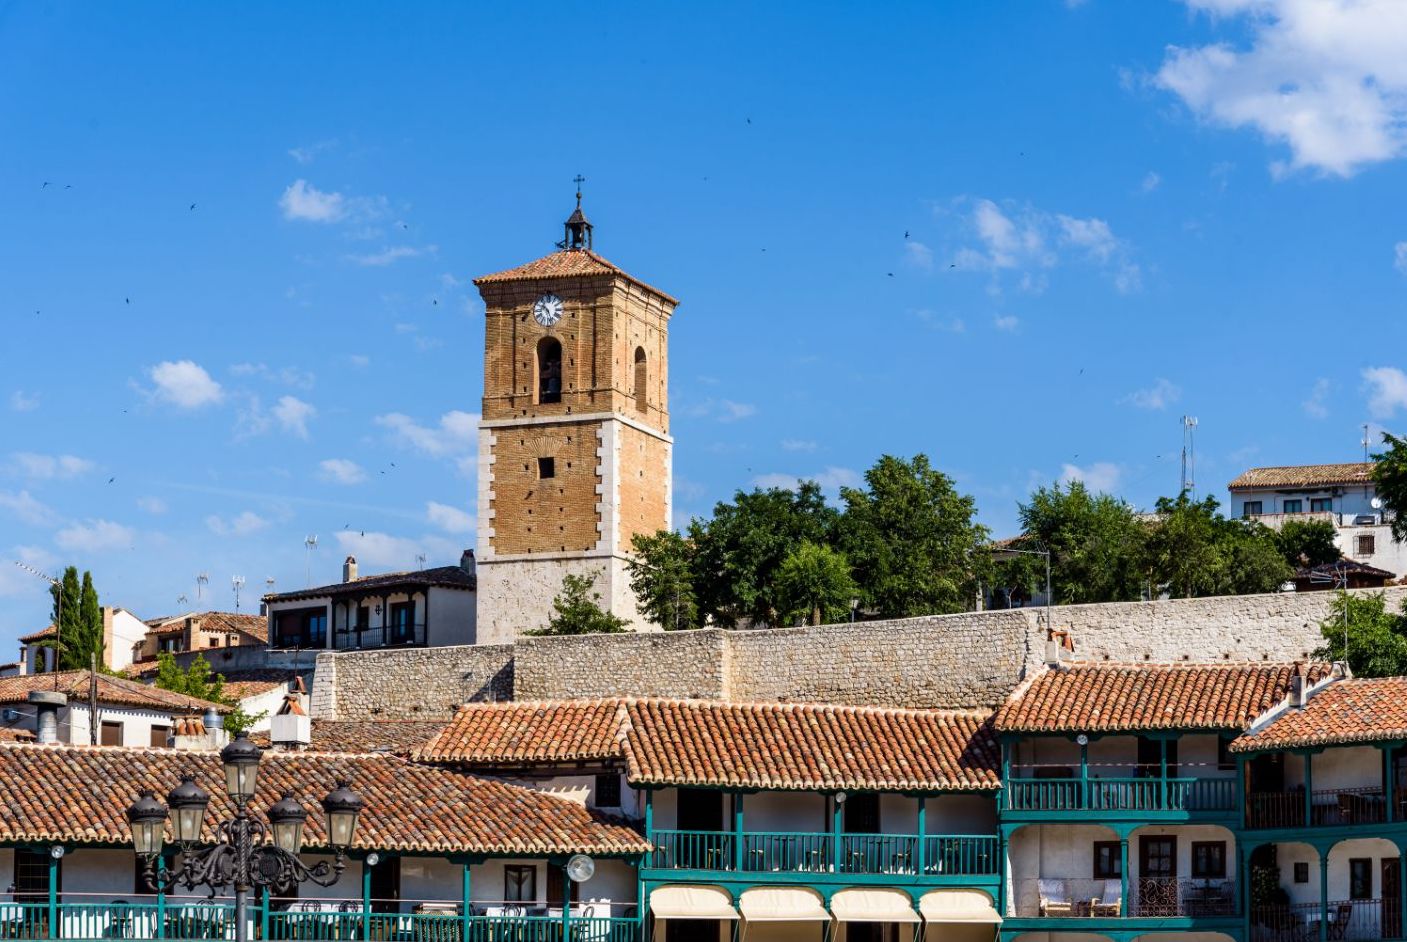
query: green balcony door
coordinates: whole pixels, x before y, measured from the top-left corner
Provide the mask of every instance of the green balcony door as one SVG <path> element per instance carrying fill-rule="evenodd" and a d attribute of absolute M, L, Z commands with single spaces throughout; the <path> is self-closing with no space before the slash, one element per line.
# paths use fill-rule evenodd
<path fill-rule="evenodd" d="M 1145 916 L 1175 916 L 1178 911 L 1177 872 L 1177 839 L 1170 836 L 1142 836 L 1139 845 L 1139 914 Z"/>

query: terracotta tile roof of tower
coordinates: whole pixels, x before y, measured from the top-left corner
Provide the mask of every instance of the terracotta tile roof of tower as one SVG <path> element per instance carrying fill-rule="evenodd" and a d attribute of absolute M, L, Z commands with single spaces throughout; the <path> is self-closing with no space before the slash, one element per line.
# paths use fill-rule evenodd
<path fill-rule="evenodd" d="M 611 275 L 623 277 L 674 304 L 678 303 L 677 299 L 626 272 L 590 249 L 561 250 L 522 265 L 502 271 L 474 278 L 473 284 L 479 285 L 543 279 Z"/>
<path fill-rule="evenodd" d="M 1352 743 L 1407 740 L 1407 676 L 1365 679 L 1344 679 L 1328 685 L 1313 694 L 1302 709 L 1288 709 L 1257 731 L 1240 736 L 1230 747 L 1232 752 L 1249 752 Z"/>
<path fill-rule="evenodd" d="M 1328 664 L 1253 663 L 1195 664 L 1100 664 L 1079 664 L 1043 671 L 1022 684 L 997 712 L 993 724 L 998 733 L 1123 732 L 1170 729 L 1245 730 L 1260 715 L 1282 702 L 1290 691 L 1291 678 L 1300 670 L 1309 686 L 1327 677 L 1332 669 Z"/>
<path fill-rule="evenodd" d="M 1269 488 L 1307 488 L 1346 485 L 1363 485 L 1372 483 L 1371 471 L 1374 465 L 1370 462 L 1252 468 L 1242 473 L 1228 485 L 1228 489 L 1234 491 L 1239 490 Z"/>
<path fill-rule="evenodd" d="M 632 783 L 761 787 L 774 789 L 981 790 L 998 788 L 996 744 L 984 713 L 785 703 L 729 703 L 709 701 L 625 698 L 543 703 L 472 704 L 464 706 L 441 734 L 416 752 L 419 759 L 469 764 L 551 762 L 622 759 Z"/>
<path fill-rule="evenodd" d="M 344 777 L 366 802 L 355 838 L 356 848 L 409 852 L 515 854 L 635 854 L 650 849 L 639 833 L 570 801 L 517 786 L 446 769 L 411 764 L 393 756 L 270 753 L 262 761 L 254 808 L 266 808 L 289 789 L 310 809 Z M 11 797 L 0 808 L 0 841 L 131 845 L 125 808 L 143 788 L 164 796 L 189 771 L 212 797 L 205 841 L 216 840 L 209 823 L 233 811 L 226 798 L 218 753 L 134 748 L 0 744 L 0 790 Z M 305 841 L 313 848 L 326 846 L 323 817 L 312 812 L 306 821 Z"/>
<path fill-rule="evenodd" d="M 212 707 L 222 713 L 230 711 L 229 707 L 149 685 L 129 679 L 99 673 L 97 677 L 97 695 L 100 703 L 136 707 L 141 709 L 185 713 L 201 713 Z M 86 700 L 89 692 L 89 670 L 78 670 L 53 673 L 32 674 L 0 678 L 0 704 L 25 703 L 31 690 L 58 691 L 66 694 L 72 699 Z"/>

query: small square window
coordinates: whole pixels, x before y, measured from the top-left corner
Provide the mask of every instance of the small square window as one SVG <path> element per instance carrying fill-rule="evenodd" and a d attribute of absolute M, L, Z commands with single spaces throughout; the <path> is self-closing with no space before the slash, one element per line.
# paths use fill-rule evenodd
<path fill-rule="evenodd" d="M 1364 535 L 1358 535 L 1356 538 L 1356 555 L 1361 556 L 1372 556 L 1375 552 L 1375 535 L 1369 534 Z"/>
<path fill-rule="evenodd" d="M 1262 515 L 1262 501 L 1245 501 L 1243 504 L 1243 517 L 1254 517 Z"/>
<path fill-rule="evenodd" d="M 1191 863 L 1192 877 L 1202 879 L 1218 879 L 1226 877 L 1226 844 L 1222 842 L 1207 842 L 1195 841 L 1191 843 Z"/>
<path fill-rule="evenodd" d="M 1295 862 L 1293 866 L 1293 881 L 1297 884 L 1307 884 L 1309 881 L 1309 864 L 1306 862 Z"/>
<path fill-rule="evenodd" d="M 1119 841 L 1098 841 L 1093 843 L 1093 879 L 1118 879 L 1121 874 L 1121 849 Z"/>
<path fill-rule="evenodd" d="M 549 479 L 555 477 L 555 459 L 551 457 L 541 457 L 537 459 L 538 467 L 538 475 L 539 479 Z"/>
<path fill-rule="evenodd" d="M 1310 502 L 1310 508 L 1311 512 L 1332 512 L 1332 498 L 1312 498 Z"/>
<path fill-rule="evenodd" d="M 595 776 L 595 805 L 600 808 L 621 808 L 621 783 L 619 773 L 603 773 Z"/>

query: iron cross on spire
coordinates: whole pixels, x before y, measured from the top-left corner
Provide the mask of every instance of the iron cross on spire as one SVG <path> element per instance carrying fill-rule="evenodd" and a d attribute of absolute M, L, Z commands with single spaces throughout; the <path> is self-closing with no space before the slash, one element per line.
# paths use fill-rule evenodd
<path fill-rule="evenodd" d="M 581 198 L 581 184 L 587 179 L 579 174 L 575 176 L 573 181 L 576 185 L 576 196 L 579 205 Z"/>

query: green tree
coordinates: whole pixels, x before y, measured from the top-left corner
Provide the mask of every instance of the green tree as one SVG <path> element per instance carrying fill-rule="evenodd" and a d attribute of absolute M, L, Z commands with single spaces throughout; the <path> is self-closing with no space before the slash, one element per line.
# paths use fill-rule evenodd
<path fill-rule="evenodd" d="M 157 655 L 158 668 L 155 683 L 157 687 L 232 708 L 223 715 L 223 728 L 232 735 L 247 731 L 269 714 L 267 710 L 252 714 L 244 710 L 237 699 L 224 695 L 225 677 L 213 671 L 209 663 L 203 655 L 198 655 L 187 668 L 181 668 L 172 654 L 160 651 Z"/>
<path fill-rule="evenodd" d="M 1052 590 L 1056 604 L 1071 604 L 1139 600 L 1144 584 L 1142 568 L 1147 530 L 1128 503 L 1107 494 L 1092 494 L 1082 481 L 1075 481 L 1038 488 L 1019 509 L 1024 533 L 1050 552 Z M 1018 561 L 1027 591 L 1044 590 L 1043 559 L 1028 557 Z"/>
<path fill-rule="evenodd" d="M 42 645 L 56 649 L 58 670 L 89 669 L 92 655 L 96 653 L 99 670 L 103 669 L 103 627 L 101 610 L 90 572 L 85 571 L 80 582 L 76 567 L 70 566 L 64 570 L 60 586 L 51 586 L 51 596 L 54 601 L 51 617 L 60 630 L 57 638 L 45 640 Z"/>
<path fill-rule="evenodd" d="M 1320 659 L 1348 662 L 1354 675 L 1362 677 L 1383 677 L 1407 674 L 1407 615 L 1389 613 L 1383 593 L 1351 595 L 1340 590 L 1335 594 L 1329 616 L 1320 625 L 1326 644 L 1313 653 Z"/>
<path fill-rule="evenodd" d="M 848 557 L 866 609 L 884 618 L 955 612 L 967 609 L 975 596 L 984 556 L 980 548 L 987 540 L 987 529 L 974 521 L 975 500 L 957 492 L 950 477 L 931 467 L 929 459 L 921 453 L 910 460 L 884 455 L 865 473 L 865 488 L 842 488 L 841 496 L 846 505 L 839 527 L 839 547 Z"/>
<path fill-rule="evenodd" d="M 1174 499 L 1163 497 L 1156 503 L 1158 519 L 1148 538 L 1147 564 L 1152 582 L 1174 598 L 1274 592 L 1293 575 L 1283 557 L 1275 533 L 1256 521 L 1224 518 L 1218 511 L 1218 502 L 1211 495 L 1197 502 L 1184 493 Z"/>
<path fill-rule="evenodd" d="M 1220 594 L 1252 594 L 1278 591 L 1282 585 L 1293 577 L 1293 568 L 1285 559 L 1276 532 L 1256 521 L 1220 518 L 1218 530 L 1218 548 L 1223 562 L 1219 590 Z"/>
<path fill-rule="evenodd" d="M 650 622 L 666 630 L 700 628 L 699 612 L 694 589 L 694 547 L 691 541 L 675 531 L 661 530 L 654 534 L 636 534 L 632 539 L 632 556 L 626 564 L 639 613 Z"/>
<path fill-rule="evenodd" d="M 1316 566 L 1335 562 L 1341 558 L 1341 553 L 1334 541 L 1335 531 L 1333 524 L 1325 520 L 1292 520 L 1283 524 L 1276 537 L 1280 551 L 1287 564 L 1293 568 Z"/>
<path fill-rule="evenodd" d="M 626 620 L 602 609 L 599 604 L 602 595 L 594 589 L 594 576 L 569 574 L 564 577 L 562 591 L 554 597 L 553 604 L 554 613 L 543 629 L 525 632 L 530 635 L 577 635 L 624 632 L 628 624 Z"/>
<path fill-rule="evenodd" d="M 1384 432 L 1383 443 L 1389 447 L 1382 453 L 1373 455 L 1372 475 L 1377 495 L 1383 502 L 1385 509 L 1389 511 L 1391 530 L 1394 539 L 1399 542 L 1407 540 L 1407 440 Z"/>
<path fill-rule="evenodd" d="M 851 599 L 856 597 L 858 589 L 851 575 L 849 564 L 844 554 L 829 547 L 803 541 L 786 556 L 778 570 L 776 585 L 781 615 L 788 623 L 804 617 L 813 625 L 842 620 L 849 610 Z"/>
<path fill-rule="evenodd" d="M 733 502 L 716 504 L 712 519 L 692 521 L 688 536 L 694 547 L 695 593 L 702 616 L 726 628 L 747 620 L 758 625 L 779 625 L 781 608 L 776 589 L 776 575 L 787 554 L 802 541 L 831 546 L 838 517 L 837 511 L 827 505 L 818 483 L 807 480 L 794 491 L 781 488 L 736 493 Z"/>

